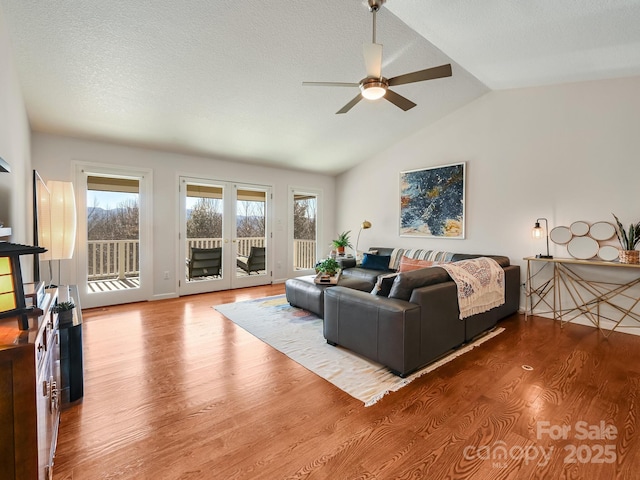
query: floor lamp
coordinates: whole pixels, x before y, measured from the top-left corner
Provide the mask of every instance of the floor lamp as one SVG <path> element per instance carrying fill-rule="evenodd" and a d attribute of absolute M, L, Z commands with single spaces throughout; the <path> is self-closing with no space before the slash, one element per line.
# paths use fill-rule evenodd
<path fill-rule="evenodd" d="M 72 182 L 54 181 L 47 181 L 47 187 L 50 192 L 50 245 L 46 247 L 48 251 L 44 256 L 43 260 L 49 260 L 50 278 L 52 277 L 51 266 L 51 260 L 58 260 L 58 286 L 61 281 L 61 260 L 66 259 L 70 259 L 73 257 L 76 235 L 76 208 L 74 191 Z"/>
<path fill-rule="evenodd" d="M 356 259 L 358 258 L 359 254 L 358 246 L 359 244 L 360 235 L 363 229 L 367 229 L 371 228 L 372 224 L 368 221 L 366 220 L 361 223 L 361 225 L 357 238 L 355 250 L 356 255 Z"/>

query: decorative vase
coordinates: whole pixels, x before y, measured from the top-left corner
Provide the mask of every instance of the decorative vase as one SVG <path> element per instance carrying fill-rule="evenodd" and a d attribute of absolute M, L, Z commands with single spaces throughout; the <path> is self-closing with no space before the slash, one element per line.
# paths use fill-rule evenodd
<path fill-rule="evenodd" d="M 620 263 L 631 264 L 640 264 L 640 251 L 636 250 L 619 250 L 619 259 Z"/>

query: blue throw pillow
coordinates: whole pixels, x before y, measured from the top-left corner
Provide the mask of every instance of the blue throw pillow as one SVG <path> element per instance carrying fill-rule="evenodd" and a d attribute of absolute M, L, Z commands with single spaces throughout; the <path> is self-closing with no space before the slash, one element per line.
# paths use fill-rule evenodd
<path fill-rule="evenodd" d="M 362 268 L 376 270 L 389 270 L 389 265 L 391 256 L 387 255 L 379 255 L 364 253 L 364 255 L 361 266 Z"/>

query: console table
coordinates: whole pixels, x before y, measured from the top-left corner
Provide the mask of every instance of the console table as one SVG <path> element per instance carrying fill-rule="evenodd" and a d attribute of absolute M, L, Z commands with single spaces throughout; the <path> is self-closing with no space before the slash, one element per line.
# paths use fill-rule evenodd
<path fill-rule="evenodd" d="M 539 313 L 553 313 L 553 319 L 561 322 L 561 327 L 580 316 L 585 318 L 598 328 L 605 338 L 611 335 L 618 327 L 633 328 L 640 328 L 640 296 L 630 294 L 629 290 L 640 283 L 640 265 L 615 262 L 588 260 L 580 260 L 568 258 L 549 258 L 527 257 L 527 272 L 525 318 L 533 314 L 533 309 L 541 305 L 550 309 Z M 594 267 L 590 271 L 601 277 L 602 268 L 622 268 L 633 274 L 633 278 L 625 282 L 618 282 L 587 279 L 584 274 L 577 271 L 576 266 Z M 537 282 L 536 277 L 548 267 L 552 269 L 550 278 Z M 600 309 L 606 304 L 616 316 L 610 317 Z M 609 320 L 611 328 L 602 329 L 602 320 Z M 621 325 L 624 320 L 631 320 L 630 324 Z"/>
<path fill-rule="evenodd" d="M 51 310 L 57 301 L 58 289 L 47 289 L 39 307 L 44 311 L 39 317 L 29 317 L 29 330 L 18 329 L 18 319 L 13 317 L 0 320 L 0 478 L 8 480 L 43 480 L 53 478 L 52 472 L 59 422 L 59 388 L 60 384 L 58 315 Z"/>

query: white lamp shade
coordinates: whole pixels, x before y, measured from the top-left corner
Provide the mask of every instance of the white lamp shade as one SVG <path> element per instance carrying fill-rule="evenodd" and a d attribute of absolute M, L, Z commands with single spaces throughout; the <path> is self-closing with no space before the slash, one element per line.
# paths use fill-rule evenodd
<path fill-rule="evenodd" d="M 540 227 L 535 227 L 532 231 L 532 237 L 535 239 L 542 239 L 544 236 L 544 232 L 542 228 Z"/>
<path fill-rule="evenodd" d="M 50 192 L 50 217 L 51 221 L 50 226 L 50 245 L 43 245 L 48 251 L 41 256 L 41 260 L 53 260 L 72 259 L 74 250 L 76 235 L 76 210 L 74 190 L 72 182 L 52 181 L 48 181 L 47 186 Z"/>

